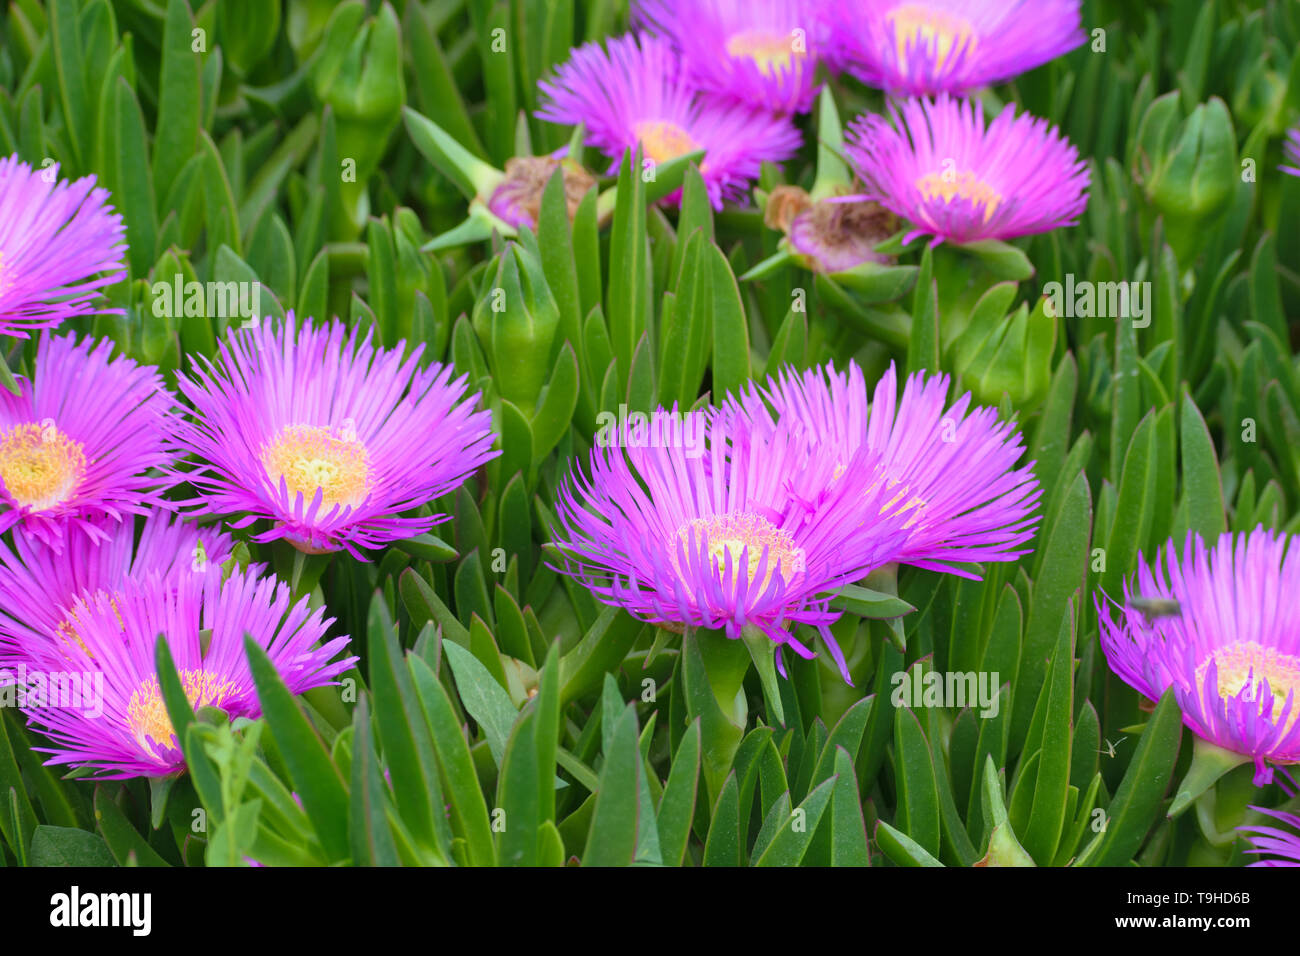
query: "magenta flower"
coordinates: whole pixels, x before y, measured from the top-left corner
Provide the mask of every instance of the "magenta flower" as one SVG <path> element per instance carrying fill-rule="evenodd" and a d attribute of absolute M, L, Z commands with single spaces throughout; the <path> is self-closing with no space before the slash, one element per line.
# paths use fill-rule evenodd
<path fill-rule="evenodd" d="M 14 526 L 58 550 L 69 528 L 80 528 L 97 541 L 107 537 L 103 518 L 120 521 L 124 515 L 146 513 L 150 508 L 167 506 L 158 493 L 164 482 L 155 472 L 171 465 L 164 443 L 174 417 L 175 402 L 155 368 L 142 366 L 124 357 L 110 359 L 114 344 L 109 340 L 77 342 L 72 334 L 53 339 L 47 332 L 38 348 L 34 383 L 20 377 L 18 396 L 0 390 L 0 533 Z"/>
<path fill-rule="evenodd" d="M 673 43 L 692 82 L 709 95 L 783 113 L 808 111 L 817 93 L 814 79 L 823 43 L 820 4 L 811 0 L 635 0 L 634 21 Z"/>
<path fill-rule="evenodd" d="M 1300 816 L 1288 812 L 1252 806 L 1253 809 L 1273 817 L 1286 825 L 1286 829 L 1259 824 L 1242 826 L 1236 829 L 1247 834 L 1252 845 L 1245 853 L 1258 854 L 1262 858 L 1248 865 L 1255 867 L 1285 867 L 1300 866 Z"/>
<path fill-rule="evenodd" d="M 32 727 L 50 739 L 54 746 L 34 748 L 54 755 L 47 763 L 92 767 L 101 778 L 160 777 L 182 772 L 186 765 L 162 697 L 154 659 L 157 635 L 165 635 L 187 698 L 195 709 L 210 705 L 233 717 L 257 718 L 261 712 L 244 649 L 245 633 L 265 649 L 289 690 L 295 694 L 329 683 L 358 659 L 331 660 L 348 645 L 349 637 L 324 638 L 332 621 L 309 607 L 307 596 L 292 604 L 289 587 L 272 577 L 259 578 L 256 568 L 234 572 L 224 583 L 219 568 L 211 574 L 175 576 L 169 583 L 156 574 L 127 580 L 112 597 L 102 592 L 86 601 L 76 624 L 80 647 L 38 650 L 8 670 L 10 681 L 28 690 L 24 711 Z M 80 698 L 54 699 L 48 690 L 59 684 L 70 690 L 80 684 Z M 45 700 L 33 700 L 35 686 L 46 687 Z"/>
<path fill-rule="evenodd" d="M 1272 782 L 1274 770 L 1267 763 L 1283 765 L 1300 761 L 1300 699 L 1300 632 L 1292 625 L 1300 616 L 1300 550 L 1288 547 L 1289 538 L 1260 528 L 1245 536 L 1222 535 L 1209 552 L 1199 537 L 1189 534 L 1180 556 L 1171 541 L 1153 565 L 1139 564 L 1135 587 L 1125 582 L 1125 605 L 1113 621 L 1109 606 L 1096 598 L 1103 650 L 1114 673 L 1153 702 L 1171 685 L 1187 726 L 1202 739 L 1254 761 L 1256 785 Z M 1174 615 L 1149 615 L 1137 599 L 1175 601 L 1179 610 Z"/>
<path fill-rule="evenodd" d="M 837 3 L 829 6 L 838 49 L 834 59 L 868 85 L 899 95 L 960 94 L 975 88 L 1008 80 L 1066 53 L 1083 43 L 1079 0 L 872 0 L 864 3 Z"/>
<path fill-rule="evenodd" d="M 579 47 L 550 79 L 539 82 L 544 101 L 537 117 L 565 125 L 585 124 L 589 143 L 611 158 L 615 170 L 626 152 L 641 145 L 647 162 L 661 164 L 698 150 L 707 151 L 699 168 L 716 209 L 727 199 L 740 199 L 759 175 L 763 161 L 780 162 L 795 153 L 802 142 L 799 133 L 787 118 L 737 103 L 723 103 L 702 98 L 668 42 L 657 37 L 628 35 Z"/>
<path fill-rule="evenodd" d="M 102 542 L 85 535 L 74 535 L 61 552 L 18 535 L 12 551 L 0 541 L 0 663 L 21 658 L 33 647 L 52 643 L 60 648 L 69 642 L 79 644 L 78 623 L 87 601 L 106 594 L 111 600 L 126 581 L 154 575 L 166 581 L 183 574 L 221 573 L 221 564 L 229 558 L 233 543 L 227 534 L 176 519 L 163 512 L 154 512 L 144 519 L 136 544 L 136 521 L 106 522 Z"/>
<path fill-rule="evenodd" d="M 195 408 L 195 420 L 177 426 L 177 446 L 203 463 L 185 476 L 200 492 L 203 506 L 214 513 L 241 516 L 230 526 L 241 529 L 260 519 L 272 520 L 272 528 L 253 536 L 257 542 L 285 538 L 301 550 L 315 553 L 343 549 L 361 559 L 361 551 L 422 534 L 447 517 L 403 515 L 456 488 L 478 467 L 495 456 L 489 411 L 475 411 L 478 395 L 465 400 L 465 377 L 453 380 L 450 366 L 419 367 L 420 345 L 404 360 L 404 341 L 391 350 L 374 347 L 370 333 L 361 341 L 341 323 L 296 325 L 292 315 L 276 330 L 266 324 L 230 331 L 216 364 L 206 358 L 178 383 Z"/>
<path fill-rule="evenodd" d="M 1284 144 L 1284 150 L 1285 158 L 1290 165 L 1284 165 L 1279 167 L 1282 171 L 1294 176 L 1300 176 L 1300 128 L 1288 131 L 1287 140 Z"/>
<path fill-rule="evenodd" d="M 887 562 L 905 537 L 905 516 L 888 508 L 884 489 L 866 495 L 832 482 L 833 461 L 810 454 L 803 433 L 744 424 L 738 415 L 695 412 L 682 416 L 660 409 L 640 431 L 629 424 L 608 444 L 598 439 L 590 457 L 590 480 L 575 469 L 562 483 L 557 497 L 557 543 L 565 572 L 577 578 L 604 603 L 622 607 L 637 618 L 670 627 L 722 628 L 733 639 L 749 624 L 806 659 L 813 655 L 788 626 L 797 623 L 817 628 L 847 682 L 848 667 L 828 628 L 840 615 L 829 607 L 832 592 Z M 872 467 L 865 454 L 849 464 Z"/>
<path fill-rule="evenodd" d="M 806 429 L 813 437 L 812 454 L 833 463 L 840 482 L 852 486 L 858 495 L 882 495 L 887 506 L 900 506 L 905 510 L 907 536 L 891 561 L 975 578 L 970 572 L 952 566 L 953 562 L 1012 561 L 1026 553 L 1041 516 L 1034 513 L 1042 492 L 1030 464 L 1015 467 L 1024 452 L 1021 434 L 1012 423 L 999 421 L 996 408 L 972 407 L 969 392 L 948 406 L 948 376 L 915 374 L 909 377 L 899 400 L 893 364 L 877 384 L 870 405 L 864 376 L 856 363 L 850 362 L 847 375 L 829 366 L 798 374 L 786 367 L 764 393 L 783 427 Z M 749 418 L 766 416 L 766 408 L 753 388 L 741 404 Z M 873 469 L 853 468 L 849 463 L 865 448 L 876 456 Z"/>
<path fill-rule="evenodd" d="M 124 228 L 121 217 L 112 211 L 107 190 L 96 187 L 93 175 L 73 182 L 57 179 L 57 165 L 36 171 L 14 155 L 0 160 L 0 334 L 25 338 L 30 331 L 59 326 L 67 318 L 99 312 L 121 312 L 90 307 L 101 289 L 124 279 Z"/>
<path fill-rule="evenodd" d="M 892 123 L 879 115 L 860 116 L 847 131 L 845 152 L 865 186 L 865 198 L 874 200 L 914 225 L 905 242 L 928 233 L 935 237 L 932 245 L 944 240 L 965 243 L 988 239 L 1007 239 L 1073 225 L 1086 207 L 1090 175 L 1073 146 L 1048 124 L 1025 113 L 1017 117 L 1011 103 L 985 128 L 981 104 L 942 96 L 935 101 L 910 100 L 891 108 Z"/>

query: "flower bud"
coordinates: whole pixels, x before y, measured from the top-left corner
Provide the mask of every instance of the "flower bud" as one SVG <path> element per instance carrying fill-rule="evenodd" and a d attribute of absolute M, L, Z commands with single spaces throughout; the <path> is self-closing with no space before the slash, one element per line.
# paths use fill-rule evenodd
<path fill-rule="evenodd" d="M 281 15 L 279 3 L 268 3 L 263 0 L 223 0 L 217 7 L 216 35 L 225 63 L 236 76 L 244 77 L 271 51 L 279 34 Z"/>
<path fill-rule="evenodd" d="M 385 2 L 378 15 L 361 24 L 364 5 L 347 3 L 338 7 L 329 22 L 312 79 L 317 98 L 330 106 L 336 119 L 339 156 L 345 165 L 341 190 L 345 220 L 334 225 L 354 236 L 361 231 L 369 212 L 368 181 L 386 150 L 391 135 L 400 119 L 405 97 L 399 23 L 391 6 Z"/>
<path fill-rule="evenodd" d="M 1018 409 L 1032 410 L 1045 398 L 1050 386 L 1058 320 L 1047 313 L 1045 297 L 1030 314 L 1025 304 L 1009 317 L 974 323 L 967 327 L 953 344 L 953 354 L 963 387 L 971 391 L 979 404 L 997 405 L 1005 392 Z"/>
<path fill-rule="evenodd" d="M 289 0 L 286 15 L 286 33 L 300 65 L 305 63 L 318 46 L 333 12 L 338 5 L 333 0 Z"/>
<path fill-rule="evenodd" d="M 1147 206 L 1147 230 L 1152 216 L 1162 217 L 1166 238 L 1181 264 L 1190 264 L 1212 232 L 1209 227 L 1225 213 L 1235 192 L 1239 174 L 1232 120 L 1224 103 L 1216 97 L 1198 107 L 1177 127 L 1177 93 L 1172 93 L 1153 101 L 1142 122 L 1133 163 L 1134 182 L 1141 187 Z"/>
<path fill-rule="evenodd" d="M 559 319 L 558 307 L 546 281 L 540 261 L 524 247 L 511 242 L 500 256 L 492 284 L 480 297 L 474 308 L 473 325 L 486 355 L 499 394 L 530 416 L 551 368 L 553 343 Z"/>

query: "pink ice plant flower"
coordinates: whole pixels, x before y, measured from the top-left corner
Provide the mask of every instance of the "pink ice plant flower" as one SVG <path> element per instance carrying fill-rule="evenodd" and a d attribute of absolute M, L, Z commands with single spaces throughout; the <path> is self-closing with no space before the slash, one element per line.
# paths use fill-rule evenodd
<path fill-rule="evenodd" d="M 1056 129 L 1026 113 L 1017 116 L 1014 104 L 1008 104 L 986 128 L 981 104 L 944 97 L 933 100 L 911 100 L 890 107 L 890 118 L 874 114 L 858 118 L 847 130 L 845 154 L 864 185 L 864 195 L 913 224 L 905 243 L 925 234 L 933 236 L 932 245 L 948 239 L 959 244 L 991 239 L 1004 240 L 1074 225 L 1086 207 L 1091 174 L 1074 147 Z"/>
<path fill-rule="evenodd" d="M 69 318 L 99 312 L 121 314 L 121 310 L 94 309 L 93 304 L 104 288 L 124 279 L 125 230 L 121 216 L 112 211 L 107 190 L 97 187 L 93 175 L 72 182 L 58 179 L 57 164 L 36 170 L 14 155 L 0 160 L 0 335 L 26 338 L 31 331 L 58 326 Z"/>
<path fill-rule="evenodd" d="M 1291 544 L 1292 538 L 1261 528 L 1245 535 L 1223 534 L 1209 549 L 1198 535 L 1189 534 L 1180 552 L 1171 540 L 1150 565 L 1140 560 L 1135 582 L 1124 584 L 1124 603 L 1113 617 L 1109 601 L 1096 597 L 1102 648 L 1112 671 L 1145 697 L 1156 702 L 1171 685 L 1185 724 L 1200 738 L 1253 761 L 1257 786 L 1273 781 L 1274 767 L 1300 762 L 1300 634 L 1293 624 L 1300 616 L 1300 549 Z M 1178 612 L 1170 615 L 1150 615 L 1138 599 L 1176 602 Z"/>
<path fill-rule="evenodd" d="M 799 373 L 786 366 L 761 392 L 753 385 L 738 404 L 748 418 L 764 418 L 770 405 L 780 426 L 805 430 L 813 436 L 810 453 L 833 464 L 837 482 L 850 486 L 859 497 L 882 494 L 885 504 L 905 509 L 907 537 L 892 557 L 894 562 L 976 578 L 958 563 L 1014 560 L 1027 553 L 1041 516 L 1036 511 L 1042 492 L 1030 463 L 1020 463 L 1025 451 L 1022 435 L 1014 423 L 999 420 L 997 409 L 972 405 L 969 392 L 949 405 L 950 380 L 946 375 L 918 373 L 908 376 L 900 399 L 893 363 L 875 386 L 869 403 L 867 383 L 859 365 L 850 361 L 847 372 L 838 372 L 832 364 Z M 864 448 L 872 454 L 870 469 L 850 465 Z"/>
<path fill-rule="evenodd" d="M 672 43 L 692 81 L 709 96 L 779 112 L 808 112 L 818 91 L 814 79 L 824 42 L 820 0 L 635 0 L 633 7 L 634 21 Z"/>
<path fill-rule="evenodd" d="M 733 639 L 751 625 L 780 646 L 808 659 L 814 652 L 799 639 L 792 625 L 804 624 L 816 629 L 847 682 L 849 677 L 844 658 L 828 627 L 841 615 L 830 607 L 834 592 L 889 561 L 906 537 L 906 515 L 886 506 L 892 494 L 881 488 L 870 494 L 831 482 L 832 461 L 810 455 L 805 433 L 747 423 L 734 413 L 695 411 L 684 416 L 660 408 L 638 434 L 635 424 L 626 424 L 610 442 L 597 442 L 590 455 L 588 477 L 577 468 L 561 483 L 556 506 L 559 569 L 581 581 L 603 603 L 624 608 L 635 617 L 677 630 L 687 626 L 722 630 Z M 874 468 L 866 450 L 850 464 Z"/>
<path fill-rule="evenodd" d="M 58 550 L 70 532 L 81 531 L 100 541 L 108 536 L 104 518 L 114 522 L 167 505 L 160 493 L 168 485 L 163 473 L 173 461 L 165 442 L 175 420 L 175 401 L 155 367 L 139 365 L 126 357 L 112 358 L 113 341 L 78 340 L 71 334 L 53 338 L 47 331 L 39 344 L 33 380 L 18 377 L 19 395 L 0 389 L 0 532 L 13 528 Z"/>
<path fill-rule="evenodd" d="M 1300 176 L 1300 128 L 1289 130 L 1284 145 L 1284 155 L 1288 165 L 1279 167 L 1282 171 L 1294 176 Z"/>
<path fill-rule="evenodd" d="M 1249 865 L 1253 867 L 1300 867 L 1300 816 L 1285 811 L 1256 807 L 1252 808 L 1273 818 L 1285 826 L 1280 827 L 1261 824 L 1248 825 L 1236 828 L 1248 836 L 1251 846 L 1246 852 L 1261 857 Z"/>
<path fill-rule="evenodd" d="M 14 537 L 12 550 L 0 541 L 0 665 L 20 658 L 36 645 L 60 645 L 74 639 L 78 620 L 88 601 L 105 594 L 112 598 L 127 580 L 156 576 L 167 582 L 179 575 L 204 574 L 221 566 L 231 555 L 233 544 L 231 537 L 215 528 L 205 528 L 159 510 L 141 520 L 137 544 L 137 521 L 105 522 L 103 541 L 77 534 L 59 551 L 21 535 Z"/>
<path fill-rule="evenodd" d="M 214 707 L 233 717 L 259 718 L 261 710 L 243 642 L 248 634 L 267 653 L 280 678 L 294 695 L 331 682 L 356 662 L 356 657 L 334 660 L 350 641 L 346 636 L 326 638 L 331 623 L 322 609 L 312 609 L 306 596 L 295 602 L 287 585 L 252 568 L 236 571 L 224 580 L 220 567 L 205 574 L 181 575 L 168 581 L 156 574 L 127 580 L 112 596 L 101 592 L 85 602 L 75 624 L 75 641 L 36 647 L 19 663 L 28 682 L 39 674 L 48 688 L 53 674 L 72 687 L 69 675 L 76 675 L 94 690 L 90 700 L 33 699 L 30 683 L 24 711 L 30 726 L 53 744 L 34 748 L 52 755 L 49 764 L 91 768 L 99 778 L 166 777 L 183 771 L 187 765 L 163 700 L 155 659 L 157 637 L 164 635 L 187 699 L 193 708 Z"/>
<path fill-rule="evenodd" d="M 792 156 L 802 143 L 799 133 L 788 118 L 738 102 L 724 102 L 704 97 L 668 41 L 652 35 L 627 35 L 581 46 L 550 77 L 539 82 L 543 102 L 537 117 L 560 124 L 585 126 L 588 143 L 612 159 L 611 171 L 616 171 L 625 154 L 641 146 L 646 164 L 663 164 L 701 149 L 706 151 L 699 168 L 714 207 L 721 208 L 724 200 L 739 200 L 758 177 L 763 161 L 780 162 Z"/>
<path fill-rule="evenodd" d="M 973 89 L 1009 80 L 1071 51 L 1084 42 L 1079 0 L 866 0 L 862 2 L 831 0 L 827 5 L 837 49 L 833 59 L 868 85 L 896 95 L 962 94 Z"/>
<path fill-rule="evenodd" d="M 273 526 L 252 536 L 258 542 L 283 538 L 309 554 L 343 550 L 364 560 L 364 551 L 423 534 L 448 516 L 408 514 L 462 484 L 471 473 L 496 455 L 489 411 L 477 409 L 478 395 L 466 397 L 466 377 L 454 378 L 449 366 L 420 367 L 421 344 L 406 355 L 404 341 L 391 350 L 375 346 L 372 331 L 361 338 L 337 320 L 329 324 L 297 323 L 292 314 L 274 329 L 268 321 L 232 331 L 220 344 L 217 362 L 202 358 L 189 375 L 179 376 L 180 387 L 195 409 L 194 417 L 177 428 L 177 449 L 195 460 L 184 476 L 200 493 L 196 503 L 208 511 L 235 517 L 230 527 L 243 528 L 263 518 Z"/>

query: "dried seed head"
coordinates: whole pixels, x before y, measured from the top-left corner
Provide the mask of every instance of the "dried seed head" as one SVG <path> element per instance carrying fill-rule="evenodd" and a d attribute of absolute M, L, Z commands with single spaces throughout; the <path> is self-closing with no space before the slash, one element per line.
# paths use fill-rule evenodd
<path fill-rule="evenodd" d="M 898 227 L 898 218 L 874 201 L 832 202 L 823 200 L 813 203 L 792 218 L 786 231 L 795 250 L 811 259 L 815 271 L 832 273 L 842 271 L 867 262 L 892 265 L 893 258 L 873 251 L 876 245 L 895 233 Z"/>
<path fill-rule="evenodd" d="M 543 193 L 557 167 L 563 169 L 567 211 L 570 221 L 574 218 L 579 204 L 588 191 L 596 185 L 596 179 L 578 164 L 568 160 L 560 160 L 544 157 L 515 157 L 508 160 L 505 167 L 506 176 L 487 203 L 492 212 L 510 225 L 535 228 L 539 219 Z"/>

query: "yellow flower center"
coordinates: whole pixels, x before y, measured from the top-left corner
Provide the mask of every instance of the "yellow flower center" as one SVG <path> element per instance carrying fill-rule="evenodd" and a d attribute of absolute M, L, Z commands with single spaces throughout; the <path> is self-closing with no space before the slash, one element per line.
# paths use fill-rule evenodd
<path fill-rule="evenodd" d="M 49 418 L 40 424 L 28 423 L 15 426 L 0 436 L 0 480 L 12 498 L 20 505 L 34 511 L 43 511 L 69 500 L 75 493 L 85 473 L 87 463 L 82 445 L 60 432 Z"/>
<path fill-rule="evenodd" d="M 778 528 L 761 515 L 741 512 L 691 520 L 678 529 L 676 536 L 689 556 L 697 552 L 701 541 L 706 543 L 712 570 L 720 577 L 725 575 L 728 559 L 734 575 L 741 569 L 742 555 L 749 584 L 754 584 L 766 547 L 767 563 L 758 591 L 765 590 L 775 573 L 779 573 L 783 582 L 788 583 L 805 570 L 805 552 L 796 545 L 789 532 Z M 674 549 L 672 556 L 673 565 L 681 575 Z"/>
<path fill-rule="evenodd" d="M 751 30 L 731 35 L 725 45 L 728 56 L 751 59 L 763 75 L 770 76 L 789 70 L 807 56 L 804 50 L 796 49 L 795 35 L 763 30 Z"/>
<path fill-rule="evenodd" d="M 958 173 L 951 169 L 929 173 L 916 180 L 916 186 L 926 200 L 942 199 L 946 204 L 954 199 L 964 199 L 984 208 L 984 222 L 991 218 L 1003 199 L 1000 193 L 969 170 Z"/>
<path fill-rule="evenodd" d="M 322 491 L 322 513 L 327 513 L 337 507 L 350 508 L 361 504 L 370 492 L 371 474 L 367 449 L 356 437 L 355 429 L 345 428 L 340 435 L 327 427 L 297 425 L 284 428 L 276 439 L 263 448 L 261 457 L 268 476 L 277 487 L 283 477 L 291 499 L 302 493 L 305 506 L 311 502 L 318 489 Z"/>
<path fill-rule="evenodd" d="M 1288 732 L 1300 715 L 1300 657 L 1280 653 L 1277 649 L 1252 642 L 1240 642 L 1217 649 L 1197 670 L 1197 684 L 1204 688 L 1210 663 L 1215 662 L 1217 671 L 1217 691 L 1224 700 L 1234 698 L 1246 690 L 1246 700 L 1256 702 L 1262 715 L 1265 709 L 1264 685 L 1267 681 L 1269 695 L 1273 699 L 1272 716 L 1275 721 L 1280 717 L 1289 693 L 1295 692 L 1296 697 L 1285 728 Z"/>
<path fill-rule="evenodd" d="M 669 121 L 656 120 L 637 123 L 633 131 L 643 149 L 645 157 L 659 165 L 700 149 L 699 145 L 684 128 L 677 124 Z"/>
<path fill-rule="evenodd" d="M 149 740 L 165 748 L 177 749 L 174 727 L 167 713 L 157 676 L 149 676 L 133 694 L 127 708 L 128 725 L 141 746 L 151 754 L 157 754 Z M 196 709 L 205 706 L 219 707 L 235 689 L 234 685 L 223 677 L 201 669 L 181 671 L 180 675 L 182 686 L 190 705 Z"/>
<path fill-rule="evenodd" d="M 968 20 L 934 8 L 922 3 L 904 3 L 887 12 L 885 19 L 894 31 L 898 62 L 903 68 L 907 68 L 909 50 L 930 49 L 935 50 L 932 65 L 934 70 L 940 70 L 954 49 L 965 45 L 969 55 L 974 55 L 977 39 L 973 26 Z"/>

